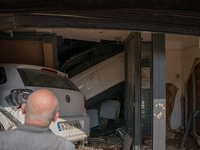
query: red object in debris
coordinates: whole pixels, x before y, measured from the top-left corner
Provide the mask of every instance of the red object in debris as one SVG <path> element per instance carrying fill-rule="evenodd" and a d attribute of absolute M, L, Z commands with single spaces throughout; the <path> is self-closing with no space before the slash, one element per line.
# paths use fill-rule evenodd
<path fill-rule="evenodd" d="M 169 102 L 171 95 L 171 90 L 170 92 L 169 88 L 171 84 L 172 83 L 166 83 L 166 123 L 167 123 L 172 112 L 172 109 L 170 101 Z"/>
<path fill-rule="evenodd" d="M 50 72 L 58 74 L 57 73 L 57 71 L 45 68 L 42 68 L 41 70 Z"/>

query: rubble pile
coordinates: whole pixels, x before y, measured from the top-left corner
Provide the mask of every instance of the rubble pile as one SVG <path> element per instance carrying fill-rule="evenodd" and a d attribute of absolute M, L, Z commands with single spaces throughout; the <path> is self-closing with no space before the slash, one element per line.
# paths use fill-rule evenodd
<path fill-rule="evenodd" d="M 88 140 L 88 144 L 84 145 L 79 145 L 77 149 L 80 150 L 122 150 L 123 144 L 123 139 L 120 137 L 114 134 L 110 134 L 112 135 L 105 136 L 93 137 L 89 137 Z"/>

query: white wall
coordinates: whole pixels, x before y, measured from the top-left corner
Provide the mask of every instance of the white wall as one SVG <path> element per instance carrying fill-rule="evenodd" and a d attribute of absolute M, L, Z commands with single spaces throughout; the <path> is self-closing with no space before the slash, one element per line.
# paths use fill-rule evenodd
<path fill-rule="evenodd" d="M 173 83 L 178 89 L 176 96 L 176 99 L 174 104 L 174 108 L 175 108 L 172 113 L 171 118 L 171 125 L 172 129 L 178 128 L 181 124 L 181 109 L 180 105 L 181 87 L 181 55 L 180 44 L 182 44 L 178 41 L 166 41 L 166 83 Z M 177 78 L 177 75 L 179 75 L 179 78 Z"/>
<path fill-rule="evenodd" d="M 195 57 L 200 57 L 199 41 L 199 37 L 191 36 L 184 36 L 170 35 L 166 35 L 166 83 L 173 83 L 178 89 L 175 100 L 174 108 L 171 117 L 171 125 L 172 129 L 176 129 L 181 126 L 181 94 L 184 93 L 184 86 L 187 79 L 190 71 L 192 67 L 194 60 Z"/>

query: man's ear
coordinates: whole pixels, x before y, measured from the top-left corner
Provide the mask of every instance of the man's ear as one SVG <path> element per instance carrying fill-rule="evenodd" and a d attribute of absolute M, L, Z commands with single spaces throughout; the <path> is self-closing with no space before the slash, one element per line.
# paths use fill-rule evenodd
<path fill-rule="evenodd" d="M 26 103 L 24 103 L 21 105 L 22 113 L 25 114 L 25 109 Z"/>
<path fill-rule="evenodd" d="M 59 116 L 59 112 L 56 112 L 53 119 L 53 121 L 54 123 Z"/>

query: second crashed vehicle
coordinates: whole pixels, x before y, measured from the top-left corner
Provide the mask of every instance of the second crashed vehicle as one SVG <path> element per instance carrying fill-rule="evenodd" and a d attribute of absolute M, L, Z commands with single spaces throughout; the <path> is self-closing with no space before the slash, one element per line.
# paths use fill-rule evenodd
<path fill-rule="evenodd" d="M 90 109 L 106 100 L 110 99 L 115 98 L 115 96 L 123 92 L 124 88 L 124 45 L 117 42 L 108 43 L 104 43 L 99 45 L 80 53 L 73 56 L 65 61 L 65 63 L 61 66 L 59 70 L 68 74 L 70 78 L 73 82 L 83 93 L 86 97 L 87 101 L 87 109 Z"/>
<path fill-rule="evenodd" d="M 90 133 L 90 120 L 86 110 L 86 101 L 84 96 L 76 86 L 68 79 L 67 75 L 59 71 L 43 67 L 36 66 L 30 65 L 8 64 L 0 64 L 0 126 L 2 130 L 10 130 L 17 126 L 16 125 L 20 123 L 24 123 L 24 116 L 22 113 L 20 106 L 23 102 L 26 102 L 27 98 L 31 92 L 39 89 L 44 88 L 50 90 L 57 97 L 59 104 L 59 112 L 60 116 L 56 121 L 51 123 L 50 128 L 56 135 L 59 135 L 73 142 L 79 141 L 84 139 L 88 137 Z"/>

